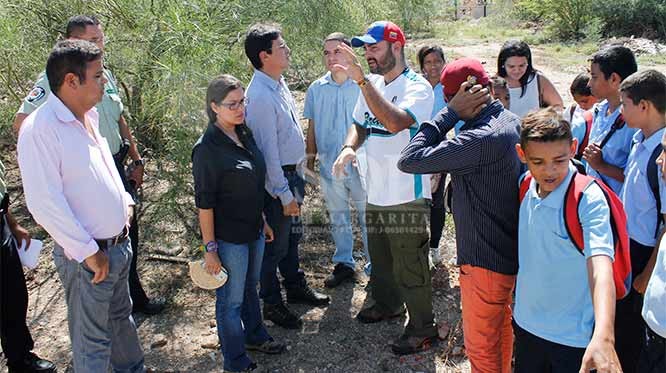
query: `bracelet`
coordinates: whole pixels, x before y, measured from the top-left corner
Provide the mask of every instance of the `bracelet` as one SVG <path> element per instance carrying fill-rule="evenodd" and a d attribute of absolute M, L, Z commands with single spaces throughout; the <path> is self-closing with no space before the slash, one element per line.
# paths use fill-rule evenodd
<path fill-rule="evenodd" d="M 145 161 L 143 159 L 139 159 L 132 162 L 133 165 L 138 167 L 139 166 L 143 166 L 145 165 Z"/>
<path fill-rule="evenodd" d="M 365 78 L 365 75 L 363 79 L 359 81 L 355 81 L 358 86 L 360 87 L 364 87 L 369 81 L 366 76 Z"/>
<path fill-rule="evenodd" d="M 218 245 L 216 241 L 210 241 L 206 243 L 205 248 L 205 252 L 217 252 L 218 248 Z"/>
<path fill-rule="evenodd" d="M 345 150 L 343 149 L 349 148 L 353 150 L 354 151 L 355 151 L 354 147 L 352 145 L 346 144 L 341 148 L 340 153 L 343 151 Z"/>

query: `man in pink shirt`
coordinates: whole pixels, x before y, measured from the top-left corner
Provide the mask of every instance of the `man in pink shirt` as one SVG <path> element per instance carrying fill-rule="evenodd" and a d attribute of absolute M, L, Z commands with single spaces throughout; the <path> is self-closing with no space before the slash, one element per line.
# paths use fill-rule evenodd
<path fill-rule="evenodd" d="M 97 111 L 93 108 L 102 98 L 106 81 L 103 72 L 101 49 L 89 42 L 80 40 L 66 40 L 58 43 L 48 58 L 46 72 L 52 93 L 46 103 L 27 117 L 20 131 L 18 143 L 18 158 L 27 205 L 36 222 L 48 232 L 56 243 L 53 254 L 56 267 L 65 290 L 68 309 L 68 320 L 75 372 L 106 372 L 112 367 L 114 371 L 131 372 L 145 372 L 144 359 L 131 313 L 132 308 L 128 286 L 128 275 L 132 254 L 128 234 L 129 218 L 132 214 L 133 200 L 124 188 L 106 141 L 99 133 Z"/>

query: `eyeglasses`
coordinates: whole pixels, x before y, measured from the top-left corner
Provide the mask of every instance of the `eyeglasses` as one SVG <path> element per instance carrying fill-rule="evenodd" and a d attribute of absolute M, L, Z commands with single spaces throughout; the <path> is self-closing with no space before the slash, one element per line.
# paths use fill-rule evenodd
<path fill-rule="evenodd" d="M 245 107 L 248 103 L 248 98 L 244 98 L 240 100 L 240 101 L 228 103 L 221 102 L 219 105 L 224 107 L 230 110 L 236 110 L 242 106 Z"/>

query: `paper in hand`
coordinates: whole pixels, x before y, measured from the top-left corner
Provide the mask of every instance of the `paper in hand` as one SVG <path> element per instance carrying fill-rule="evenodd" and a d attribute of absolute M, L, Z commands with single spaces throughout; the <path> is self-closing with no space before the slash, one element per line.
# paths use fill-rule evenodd
<path fill-rule="evenodd" d="M 27 251 L 25 249 L 26 245 L 26 241 L 24 240 L 21 241 L 21 245 L 18 251 L 19 257 L 22 264 L 29 269 L 32 269 L 36 268 L 39 260 L 39 256 L 41 252 L 43 246 L 42 241 L 34 239 L 30 239 L 30 245 Z"/>

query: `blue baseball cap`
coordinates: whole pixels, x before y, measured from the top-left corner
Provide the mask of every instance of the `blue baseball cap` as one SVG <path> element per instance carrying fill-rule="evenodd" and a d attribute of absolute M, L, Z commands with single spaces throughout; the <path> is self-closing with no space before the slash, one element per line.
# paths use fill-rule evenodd
<path fill-rule="evenodd" d="M 404 46 L 406 41 L 403 31 L 395 23 L 388 21 L 376 21 L 369 26 L 364 35 L 351 38 L 351 43 L 353 47 L 360 47 L 366 44 L 374 44 L 384 40 L 390 42 L 390 43 L 399 42 Z"/>

